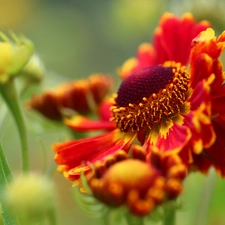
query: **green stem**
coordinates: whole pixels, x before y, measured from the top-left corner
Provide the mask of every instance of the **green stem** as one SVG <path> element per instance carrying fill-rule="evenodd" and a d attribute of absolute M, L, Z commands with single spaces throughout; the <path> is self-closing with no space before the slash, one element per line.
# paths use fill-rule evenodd
<path fill-rule="evenodd" d="M 22 169 L 25 174 L 29 171 L 29 160 L 28 147 L 28 143 L 27 132 L 25 124 L 24 117 L 19 101 L 17 93 L 14 82 L 14 80 L 11 80 L 3 84 L 0 84 L 0 91 L 5 101 L 13 116 L 17 126 L 19 132 L 21 145 L 22 157 Z"/>
<path fill-rule="evenodd" d="M 175 224 L 176 220 L 176 208 L 172 202 L 167 202 L 169 203 L 165 203 L 163 207 L 164 207 L 163 225 L 175 225 L 176 223 Z"/>
<path fill-rule="evenodd" d="M 54 208 L 50 210 L 48 214 L 49 224 L 52 225 L 57 225 L 58 224 L 57 219 L 56 212 Z"/>
<path fill-rule="evenodd" d="M 133 214 L 127 213 L 129 214 L 126 214 L 127 225 L 144 225 L 144 217 L 140 217 L 132 215 Z"/>
<path fill-rule="evenodd" d="M 206 180 L 203 185 L 199 201 L 198 208 L 194 223 L 195 224 L 201 225 L 205 225 L 207 221 L 207 217 L 210 204 L 214 187 L 216 182 L 217 177 L 214 171 L 211 171 L 208 176 Z"/>

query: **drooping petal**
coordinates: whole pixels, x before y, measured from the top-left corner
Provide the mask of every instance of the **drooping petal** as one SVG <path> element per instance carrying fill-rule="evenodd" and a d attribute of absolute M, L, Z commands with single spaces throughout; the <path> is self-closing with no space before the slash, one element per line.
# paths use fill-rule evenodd
<path fill-rule="evenodd" d="M 65 119 L 63 120 L 64 124 L 68 126 L 70 128 L 75 131 L 82 132 L 87 131 L 104 130 L 110 130 L 115 129 L 115 125 L 114 123 L 110 121 L 98 120 L 92 120 L 87 118 L 83 116 L 75 116 L 69 119 Z"/>
<path fill-rule="evenodd" d="M 86 171 L 89 166 L 88 163 L 94 163 L 99 160 L 103 160 L 107 156 L 113 154 L 121 149 L 128 151 L 131 144 L 136 134 L 132 133 L 122 133 L 117 129 L 105 134 L 89 138 L 61 143 L 53 145 L 53 149 L 56 151 L 55 160 L 57 164 L 66 166 L 67 171 L 71 170 L 70 171 L 70 176 L 73 172 L 74 179 L 84 171 L 82 169 L 83 167 Z"/>

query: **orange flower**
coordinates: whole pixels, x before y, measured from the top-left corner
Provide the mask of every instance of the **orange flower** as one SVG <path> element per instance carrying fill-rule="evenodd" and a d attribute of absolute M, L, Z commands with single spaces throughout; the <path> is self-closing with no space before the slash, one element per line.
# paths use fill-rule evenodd
<path fill-rule="evenodd" d="M 101 74 L 93 74 L 86 79 L 78 80 L 64 83 L 57 87 L 52 91 L 47 91 L 41 96 L 34 96 L 28 103 L 28 108 L 34 109 L 42 114 L 49 119 L 58 120 L 62 119 L 63 111 L 67 109 L 73 110 L 77 112 L 82 114 L 86 114 L 92 112 L 96 107 L 109 93 L 113 85 L 112 78 L 108 76 Z"/>
<path fill-rule="evenodd" d="M 179 154 L 185 164 L 197 166 L 203 173 L 212 165 L 216 167 L 223 177 L 225 174 L 225 158 L 223 152 L 225 144 L 221 134 L 225 133 L 223 102 L 225 95 L 223 83 L 224 77 L 222 71 L 222 65 L 218 58 L 221 54 L 225 45 L 225 32 L 217 38 L 214 35 L 214 31 L 210 28 L 203 32 L 209 26 L 207 22 L 194 23 L 194 19 L 190 14 L 186 14 L 180 19 L 171 14 L 165 13 L 160 20 L 160 27 L 156 29 L 152 45 L 142 45 L 138 50 L 138 56 L 124 64 L 119 73 L 124 79 L 116 95 L 111 110 L 112 115 L 110 119 L 114 124 L 116 128 L 108 133 L 98 136 L 54 145 L 56 153 L 55 160 L 59 165 L 64 165 L 64 173 L 73 180 L 82 172 L 82 168 L 90 168 L 88 163 L 94 163 L 98 160 L 103 160 L 108 155 L 115 154 L 118 150 L 122 149 L 128 152 L 131 145 L 136 138 L 150 155 L 153 147 L 165 155 Z M 66 123 L 72 127 L 75 120 Z M 77 123 L 75 128 L 82 127 L 82 123 Z M 185 66 L 189 63 L 189 69 Z"/>

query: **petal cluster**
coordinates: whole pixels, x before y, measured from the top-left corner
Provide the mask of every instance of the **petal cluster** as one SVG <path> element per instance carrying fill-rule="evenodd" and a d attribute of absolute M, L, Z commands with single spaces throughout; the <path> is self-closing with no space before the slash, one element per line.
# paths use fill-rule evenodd
<path fill-rule="evenodd" d="M 140 149 L 139 146 L 133 146 L 133 158 L 127 158 L 127 155 L 124 151 L 120 151 L 112 157 L 106 158 L 104 162 L 96 162 L 94 166 L 95 168 L 94 172 L 87 174 L 87 180 L 92 191 L 95 197 L 107 204 L 111 206 L 117 206 L 126 205 L 131 212 L 133 214 L 141 216 L 148 214 L 156 207 L 166 201 L 176 198 L 182 191 L 183 187 L 182 182 L 186 175 L 186 169 L 179 157 L 175 156 L 171 157 L 165 157 L 156 153 L 152 153 L 151 159 L 153 163 L 148 163 L 145 159 L 144 149 Z"/>
<path fill-rule="evenodd" d="M 46 117 L 53 120 L 58 120 L 62 119 L 64 113 L 65 114 L 66 109 L 72 110 L 82 114 L 86 114 L 92 112 L 96 107 L 110 92 L 113 85 L 113 81 L 111 77 L 103 74 L 91 74 L 87 79 L 77 80 L 71 82 L 67 82 L 62 84 L 57 87 L 52 91 L 46 91 L 43 95 L 39 96 L 34 96 L 28 103 L 28 108 L 33 109 L 37 111 Z"/>

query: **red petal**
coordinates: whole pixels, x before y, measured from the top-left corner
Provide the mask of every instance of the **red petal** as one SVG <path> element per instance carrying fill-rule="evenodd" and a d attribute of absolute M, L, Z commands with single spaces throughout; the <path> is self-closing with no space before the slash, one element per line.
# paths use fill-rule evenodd
<path fill-rule="evenodd" d="M 115 125 L 113 122 L 100 120 L 97 121 L 91 120 L 83 116 L 76 116 L 69 119 L 64 119 L 63 123 L 73 130 L 80 132 L 87 131 L 104 130 L 110 130 L 115 129 Z"/>
<path fill-rule="evenodd" d="M 88 167 L 87 162 L 93 163 L 99 160 L 103 160 L 107 156 L 113 154 L 117 151 L 121 149 L 128 151 L 129 148 L 135 136 L 134 133 L 121 133 L 121 131 L 117 129 L 110 132 L 99 136 L 72 141 L 67 142 L 54 145 L 53 147 L 56 151 L 55 160 L 57 164 L 62 165 L 66 165 L 68 170 L 74 168 L 76 168 L 82 172 L 81 167 Z M 84 165 L 82 166 L 82 162 Z"/>
<path fill-rule="evenodd" d="M 208 77 L 213 73 L 215 74 L 217 80 L 218 78 L 221 86 L 222 82 L 222 78 L 223 76 L 221 70 L 221 66 L 219 62 L 215 62 L 221 54 L 223 50 L 225 47 L 225 43 L 224 41 L 225 37 L 225 33 L 223 33 L 216 41 L 216 38 L 214 34 L 214 31 L 210 28 L 207 29 L 207 30 L 200 33 L 193 41 L 193 47 L 191 51 L 190 59 L 191 73 L 191 86 L 193 87 L 200 81 Z M 204 58 L 205 60 L 205 65 L 204 62 Z"/>
<path fill-rule="evenodd" d="M 192 39 L 198 35 L 200 31 L 202 31 L 209 27 L 209 23 L 205 21 L 195 24 L 195 21 L 193 17 L 189 12 L 183 15 L 182 19 L 177 18 L 175 15 L 168 13 L 164 13 L 160 21 L 160 30 L 157 31 L 154 40 L 154 45 L 157 55 L 156 64 L 161 64 L 167 61 L 173 61 L 180 62 L 185 66 L 188 62 L 190 52 Z"/>
<path fill-rule="evenodd" d="M 169 129 L 167 133 L 163 135 L 160 132 L 157 141 L 156 146 L 164 152 L 167 152 L 168 154 L 175 153 L 179 153 L 184 147 L 187 144 L 191 137 L 190 131 L 189 131 L 188 127 L 176 124 L 175 122 L 172 122 L 172 126 Z"/>
<path fill-rule="evenodd" d="M 112 112 L 111 112 L 110 108 L 112 105 L 112 104 L 109 99 L 102 101 L 99 106 L 98 108 L 98 112 L 100 119 L 105 121 L 109 121 L 112 116 Z"/>
<path fill-rule="evenodd" d="M 190 111 L 194 111 L 199 109 L 200 108 L 203 103 L 206 111 L 204 113 L 210 116 L 211 116 L 211 112 L 210 91 L 209 85 L 207 81 L 202 81 L 197 84 L 197 85 L 194 89 L 192 94 L 188 100 L 188 101 L 190 104 Z"/>
<path fill-rule="evenodd" d="M 225 86 L 222 86 L 218 88 L 220 90 L 221 96 L 216 98 L 214 98 L 210 101 L 212 101 L 212 116 L 219 116 L 219 117 L 223 115 L 224 117 L 225 113 Z"/>
<path fill-rule="evenodd" d="M 198 83 L 198 84 L 193 91 L 193 92 L 189 100 L 191 106 L 190 109 L 191 109 L 190 113 L 186 114 L 183 115 L 184 119 L 184 125 L 188 126 L 190 129 L 192 133 L 192 137 L 191 139 L 193 152 L 198 154 L 204 149 L 202 148 L 210 147 L 213 143 L 215 140 L 215 135 L 211 122 L 211 115 L 210 94 L 209 96 L 210 92 L 209 86 L 206 81 L 204 82 L 205 81 Z"/>
<path fill-rule="evenodd" d="M 214 166 L 218 172 L 222 177 L 225 177 L 225 138 L 224 140 L 225 135 L 225 131 L 224 127 L 220 126 L 220 124 L 213 122 L 214 127 L 217 137 L 217 138 L 215 142 L 210 148 L 206 149 L 204 149 L 204 151 L 202 154 L 194 156 L 194 160 L 193 165 L 203 172 L 206 173 L 211 166 Z"/>
<path fill-rule="evenodd" d="M 190 64 L 191 70 L 191 77 L 190 84 L 192 88 L 195 88 L 198 83 L 205 79 L 207 80 L 213 73 L 213 59 L 206 54 L 204 53 L 196 53 L 192 52 Z M 199 55 L 194 55 L 194 54 L 198 54 Z"/>
<path fill-rule="evenodd" d="M 151 44 L 146 43 L 142 43 L 138 48 L 137 53 L 137 58 L 132 58 L 125 61 L 120 70 L 120 76 L 124 79 L 131 75 L 132 74 L 136 71 L 142 68 L 148 67 L 149 66 L 154 65 L 155 59 L 155 53 L 154 49 Z"/>

